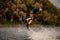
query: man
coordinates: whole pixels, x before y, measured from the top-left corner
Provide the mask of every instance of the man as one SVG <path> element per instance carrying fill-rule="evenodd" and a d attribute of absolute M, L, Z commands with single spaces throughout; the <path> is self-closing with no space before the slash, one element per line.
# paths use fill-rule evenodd
<path fill-rule="evenodd" d="M 40 7 L 35 7 L 31 10 L 33 11 L 30 11 L 30 15 L 29 18 L 28 18 L 24 21 L 27 23 L 26 27 L 27 25 L 27 29 L 29 29 L 29 26 L 28 25 L 32 23 L 33 18 L 34 14 L 35 13 L 39 11 L 42 11 L 42 8 Z M 36 2 L 36 6 L 40 6 L 38 4 L 40 3 Z"/>
<path fill-rule="evenodd" d="M 30 13 L 30 17 L 26 19 L 27 25 L 26 24 L 27 28 L 28 30 L 29 28 L 29 26 L 28 25 L 32 23 L 33 18 L 33 14 L 39 11 L 42 11 L 42 8 L 33 8 L 33 9 Z"/>

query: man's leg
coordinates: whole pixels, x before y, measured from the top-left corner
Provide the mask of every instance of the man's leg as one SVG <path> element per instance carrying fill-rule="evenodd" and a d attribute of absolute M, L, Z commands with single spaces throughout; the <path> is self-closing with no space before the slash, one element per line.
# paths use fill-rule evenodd
<path fill-rule="evenodd" d="M 31 20 L 27 23 L 30 24 L 32 23 L 32 20 Z"/>
<path fill-rule="evenodd" d="M 32 18 L 28 18 L 26 19 L 27 21 L 31 19 Z"/>
<path fill-rule="evenodd" d="M 27 29 L 29 29 L 29 25 L 31 24 L 32 20 L 29 20 L 26 25 Z"/>
<path fill-rule="evenodd" d="M 28 23 L 29 20 L 30 22 L 31 18 L 27 18 L 27 19 L 23 21 L 26 23 Z"/>

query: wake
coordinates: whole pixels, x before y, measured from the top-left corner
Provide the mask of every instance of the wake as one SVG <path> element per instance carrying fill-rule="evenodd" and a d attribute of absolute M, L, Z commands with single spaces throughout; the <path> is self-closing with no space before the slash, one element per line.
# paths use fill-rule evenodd
<path fill-rule="evenodd" d="M 28 36 L 29 36 L 28 39 L 35 40 L 58 40 L 56 39 L 57 33 L 53 28 L 48 29 L 50 28 L 40 28 L 42 29 L 36 32 L 35 30 L 34 30 L 30 28 L 27 32 Z"/>

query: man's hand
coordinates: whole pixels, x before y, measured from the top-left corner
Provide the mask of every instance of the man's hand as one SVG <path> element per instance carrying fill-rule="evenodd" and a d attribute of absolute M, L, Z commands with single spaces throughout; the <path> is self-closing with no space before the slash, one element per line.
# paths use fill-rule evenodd
<path fill-rule="evenodd" d="M 39 8 L 39 11 L 43 11 L 43 9 L 41 8 Z"/>

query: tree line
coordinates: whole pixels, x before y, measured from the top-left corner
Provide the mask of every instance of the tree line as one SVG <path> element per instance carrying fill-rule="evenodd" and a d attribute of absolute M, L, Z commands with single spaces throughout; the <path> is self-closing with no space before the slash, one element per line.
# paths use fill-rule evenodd
<path fill-rule="evenodd" d="M 43 11 L 42 12 L 38 12 L 34 14 L 34 19 L 33 23 L 36 23 L 50 25 L 60 25 L 60 8 L 58 8 L 51 3 L 51 2 L 47 0 L 0 0 L 0 24 L 7 24 L 5 23 L 9 24 L 14 23 L 12 24 L 17 23 L 22 23 L 22 20 L 26 19 L 29 15 L 29 12 L 37 5 L 42 5 Z M 34 4 L 37 2 L 36 1 L 40 3 L 38 4 Z"/>

